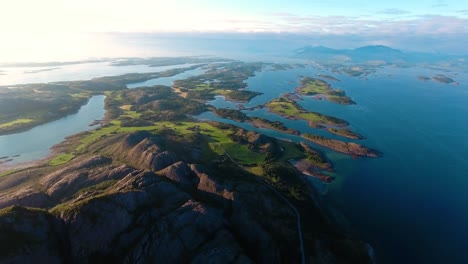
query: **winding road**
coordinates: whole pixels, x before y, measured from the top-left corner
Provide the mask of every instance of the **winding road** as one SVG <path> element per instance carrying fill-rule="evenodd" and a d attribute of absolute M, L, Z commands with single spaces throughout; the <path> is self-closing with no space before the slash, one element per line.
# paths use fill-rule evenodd
<path fill-rule="evenodd" d="M 297 227 L 300 246 L 301 256 L 301 264 L 305 264 L 305 257 L 303 241 L 302 234 L 301 220 L 299 212 L 295 206 L 285 197 L 274 188 L 270 185 L 264 181 L 256 177 L 255 180 L 257 181 L 271 190 L 287 204 L 294 212 L 296 216 Z M 225 154 L 234 164 L 240 168 L 245 171 L 247 171 L 244 167 L 236 162 L 222 146 L 218 143 L 215 144 L 225 153 Z"/>

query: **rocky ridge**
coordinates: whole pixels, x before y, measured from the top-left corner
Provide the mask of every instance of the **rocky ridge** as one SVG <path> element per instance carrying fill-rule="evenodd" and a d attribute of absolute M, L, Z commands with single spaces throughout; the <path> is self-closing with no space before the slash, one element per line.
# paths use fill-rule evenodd
<path fill-rule="evenodd" d="M 95 263 L 109 262 L 120 263 L 296 263 L 301 261 L 294 212 L 269 188 L 261 184 L 241 170 L 233 168 L 225 169 L 180 160 L 177 155 L 163 144 L 164 139 L 156 137 L 147 132 L 136 132 L 125 136 L 117 135 L 115 143 L 103 148 L 101 154 L 80 156 L 73 161 L 54 170 L 42 167 L 20 171 L 0 180 L 0 242 L 3 246 L 0 253 L 0 262 Z M 320 224 L 303 231 L 305 236 L 307 263 L 365 263 L 371 261 L 365 253 L 365 243 L 350 240 L 334 231 L 328 224 Z M 14 184 L 13 178 L 27 178 L 32 180 Z M 324 215 L 314 215 L 305 218 L 323 219 Z M 316 223 L 327 223 L 321 220 Z"/>

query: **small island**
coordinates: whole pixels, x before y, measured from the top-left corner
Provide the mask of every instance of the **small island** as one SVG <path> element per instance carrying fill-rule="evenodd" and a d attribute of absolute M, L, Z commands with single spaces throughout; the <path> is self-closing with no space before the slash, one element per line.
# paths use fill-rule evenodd
<path fill-rule="evenodd" d="M 431 77 L 423 76 L 417 76 L 418 80 L 426 82 L 432 80 L 440 83 L 447 84 L 453 84 L 451 83 L 457 84 L 457 82 L 453 79 L 449 77 L 442 74 L 438 74 L 436 75 Z"/>
<path fill-rule="evenodd" d="M 297 92 L 304 95 L 313 95 L 317 99 L 326 99 L 332 102 L 349 105 L 352 104 L 356 104 L 351 98 L 347 97 L 345 92 L 341 90 L 333 89 L 332 90 L 331 85 L 324 81 L 323 80 L 309 77 L 304 77 L 301 81 L 301 85 L 295 89 Z"/>
<path fill-rule="evenodd" d="M 310 134 L 303 134 L 302 137 L 312 142 L 339 152 L 350 155 L 354 157 L 360 156 L 365 157 L 369 157 L 376 158 L 382 156 L 378 151 L 374 150 L 368 148 L 355 143 L 349 142 L 345 142 L 337 140 L 326 138 L 322 136 L 318 135 Z"/>
<path fill-rule="evenodd" d="M 340 82 L 340 80 L 332 76 L 328 75 L 320 74 L 319 77 L 325 79 L 327 79 L 333 81 Z"/>
<path fill-rule="evenodd" d="M 418 78 L 417 76 L 418 80 L 423 81 L 429 81 L 432 79 L 426 76 L 418 76 Z"/>
<path fill-rule="evenodd" d="M 432 77 L 433 80 L 438 82 L 441 83 L 448 84 L 453 83 L 456 81 L 451 78 L 441 74 L 439 74 Z"/>
<path fill-rule="evenodd" d="M 292 120 L 297 119 L 301 119 L 305 120 L 309 122 L 309 126 L 313 128 L 324 128 L 327 126 L 347 126 L 349 123 L 345 120 L 334 117 L 321 114 L 317 112 L 308 111 L 303 108 L 297 103 L 293 100 L 286 96 L 282 96 L 269 102 L 265 105 L 269 110 L 271 112 Z"/>
<path fill-rule="evenodd" d="M 352 131 L 348 129 L 332 128 L 327 128 L 327 131 L 334 134 L 344 137 L 352 139 L 359 140 L 364 138 L 363 136 Z"/>

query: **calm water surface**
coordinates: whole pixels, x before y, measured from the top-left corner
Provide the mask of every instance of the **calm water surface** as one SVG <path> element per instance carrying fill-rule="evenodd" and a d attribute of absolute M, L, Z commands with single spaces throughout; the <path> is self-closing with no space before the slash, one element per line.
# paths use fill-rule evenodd
<path fill-rule="evenodd" d="M 347 106 L 306 98 L 298 103 L 307 109 L 346 119 L 350 122 L 353 129 L 366 137 L 362 144 L 383 151 L 384 157 L 377 159 L 361 158 L 357 160 L 326 150 L 326 155 L 333 161 L 337 174 L 337 180 L 327 188 L 326 199 L 343 213 L 355 234 L 374 247 L 379 263 L 468 263 L 468 254 L 465 249 L 468 235 L 468 143 L 466 137 L 468 133 L 468 79 L 460 75 L 455 78 L 462 84 L 458 86 L 416 80 L 419 75 L 433 76 L 439 72 L 416 68 L 403 69 L 397 68 L 383 68 L 365 80 L 308 68 L 287 71 L 263 72 L 248 80 L 248 89 L 266 93 L 253 99 L 247 106 L 259 105 L 288 92 L 292 92 L 297 85 L 301 75 L 315 76 L 323 72 L 339 78 L 341 82 L 329 81 L 334 87 L 345 90 L 358 104 Z M 281 121 L 303 132 L 310 132 L 335 137 L 325 132 L 309 128 L 304 121 L 294 121 L 275 116 L 264 109 L 244 112 L 248 114 Z M 218 96 L 211 104 L 217 107 L 235 107 Z M 200 117 L 217 119 L 207 112 Z"/>
<path fill-rule="evenodd" d="M 88 126 L 95 120 L 99 120 L 103 118 L 105 113 L 104 106 L 104 102 L 105 96 L 93 96 L 86 105 L 82 106 L 78 112 L 55 121 L 44 124 L 33 128 L 25 132 L 0 136 L 0 157 L 7 156 L 14 161 L 5 163 L 8 165 L 37 160 L 46 157 L 50 152 L 52 146 L 61 142 L 68 136 L 79 132 L 95 128 L 97 126 Z"/>

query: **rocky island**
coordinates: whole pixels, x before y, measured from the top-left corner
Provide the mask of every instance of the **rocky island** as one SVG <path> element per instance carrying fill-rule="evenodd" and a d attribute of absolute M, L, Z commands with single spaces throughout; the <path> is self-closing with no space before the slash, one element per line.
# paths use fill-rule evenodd
<path fill-rule="evenodd" d="M 318 135 L 308 134 L 302 134 L 301 136 L 308 140 L 315 143 L 342 153 L 347 154 L 353 156 L 359 156 L 376 158 L 381 156 L 381 153 L 375 150 L 370 149 L 355 143 L 351 142 L 345 142 L 337 140 L 326 138 L 322 136 Z"/>

